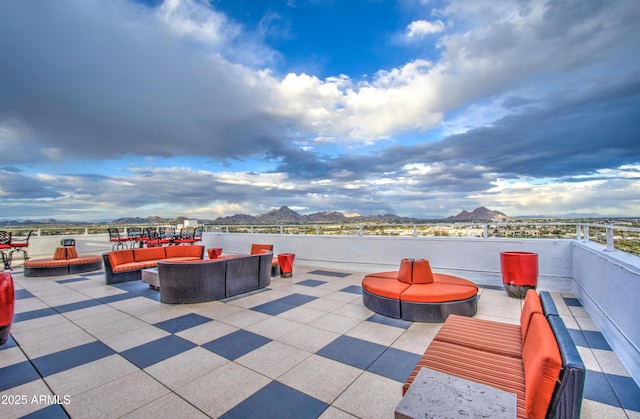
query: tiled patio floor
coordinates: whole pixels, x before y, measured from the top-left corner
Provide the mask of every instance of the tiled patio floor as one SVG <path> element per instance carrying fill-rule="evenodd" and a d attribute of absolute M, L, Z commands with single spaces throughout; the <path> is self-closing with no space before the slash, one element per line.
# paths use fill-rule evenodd
<path fill-rule="evenodd" d="M 348 418 L 392 418 L 405 380 L 441 324 L 415 323 L 386 318 L 371 312 L 362 305 L 360 283 L 364 274 L 321 270 L 296 266 L 293 278 L 274 278 L 269 289 L 221 302 L 175 306 L 159 303 L 159 294 L 140 281 L 114 286 L 105 286 L 103 272 L 50 278 L 24 278 L 19 267 L 13 273 L 16 286 L 16 309 L 11 340 L 0 348 L 0 417 L 85 418 L 197 418 L 212 417 L 235 418 Z M 570 330 L 588 370 L 582 418 L 640 418 L 640 391 L 576 299 L 569 295 L 552 294 L 563 319 Z M 510 298 L 498 287 L 482 288 L 476 317 L 518 323 L 521 301 Z"/>

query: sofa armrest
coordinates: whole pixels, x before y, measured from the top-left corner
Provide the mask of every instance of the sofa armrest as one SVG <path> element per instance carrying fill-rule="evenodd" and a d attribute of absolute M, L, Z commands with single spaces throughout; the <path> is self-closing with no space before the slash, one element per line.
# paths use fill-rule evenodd
<path fill-rule="evenodd" d="M 579 419 L 584 390 L 586 370 L 585 366 L 573 341 L 568 330 L 559 316 L 551 315 L 546 317 L 552 329 L 559 347 L 562 360 L 562 368 L 558 383 L 554 392 L 547 415 L 550 418 L 556 418 Z"/>
<path fill-rule="evenodd" d="M 543 309 L 544 315 L 548 317 L 552 315 L 559 316 L 559 313 L 550 293 L 547 291 L 541 291 L 539 294 L 540 299 Z"/>

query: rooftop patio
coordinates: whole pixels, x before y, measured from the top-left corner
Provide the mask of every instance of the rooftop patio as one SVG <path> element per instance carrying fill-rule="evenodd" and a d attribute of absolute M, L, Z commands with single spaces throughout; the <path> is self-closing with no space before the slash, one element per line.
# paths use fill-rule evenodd
<path fill-rule="evenodd" d="M 441 325 L 407 322 L 376 315 L 362 305 L 360 282 L 366 273 L 384 266 L 391 268 L 397 252 L 410 253 L 400 240 L 342 242 L 306 244 L 307 238 L 276 237 L 258 238 L 247 235 L 207 235 L 204 242 L 207 247 L 220 246 L 231 252 L 242 252 L 250 241 L 273 241 L 277 252 L 298 252 L 292 279 L 275 277 L 266 290 L 221 301 L 189 305 L 167 305 L 159 302 L 159 294 L 140 281 L 105 286 L 103 272 L 44 278 L 24 278 L 20 261 L 15 261 L 13 272 L 16 288 L 16 308 L 11 340 L 0 348 L 0 415 L 10 418 L 39 414 L 46 418 L 181 417 L 337 417 L 390 418 L 401 397 L 401 386 Z M 549 289 L 588 369 L 582 413 L 583 418 L 640 418 L 640 389 L 597 325 L 601 320 L 592 319 L 574 291 L 579 290 L 567 265 L 565 243 L 539 240 L 530 242 L 512 241 L 503 244 L 512 248 L 532 246 L 541 252 L 541 289 Z M 484 241 L 482 253 L 475 249 L 475 241 L 456 241 L 457 263 L 449 262 L 440 249 L 452 245 L 441 240 L 429 251 L 430 244 L 422 241 L 421 252 L 433 255 L 434 271 L 451 271 L 476 282 L 481 286 L 477 317 L 517 324 L 522 301 L 508 297 L 500 285 L 494 261 L 485 262 L 485 269 L 477 269 L 471 260 L 486 258 L 486 251 L 495 252 L 494 245 Z M 94 242 L 78 240 L 79 253 L 89 253 Z M 383 248 L 386 257 L 378 256 L 373 248 Z M 373 252 L 369 265 L 361 256 Z"/>

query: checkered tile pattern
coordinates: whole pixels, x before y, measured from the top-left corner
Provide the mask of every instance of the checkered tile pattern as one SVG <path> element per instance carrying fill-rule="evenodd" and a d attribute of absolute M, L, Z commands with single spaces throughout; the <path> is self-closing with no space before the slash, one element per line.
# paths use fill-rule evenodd
<path fill-rule="evenodd" d="M 159 302 L 159 293 L 138 281 L 107 287 L 102 273 L 46 278 L 26 278 L 14 272 L 17 301 L 11 340 L 0 349 L 0 417 L 86 418 L 143 417 L 301 418 L 336 417 L 390 418 L 401 397 L 401 387 L 441 324 L 407 322 L 374 314 L 362 305 L 360 282 L 364 274 L 311 269 L 296 266 L 293 278 L 275 278 L 268 289 L 222 301 L 187 305 L 167 305 Z M 640 417 L 640 390 L 573 295 L 552 294 L 588 369 L 582 417 Z M 522 302 L 508 297 L 499 286 L 481 288 L 477 317 L 517 323 Z"/>

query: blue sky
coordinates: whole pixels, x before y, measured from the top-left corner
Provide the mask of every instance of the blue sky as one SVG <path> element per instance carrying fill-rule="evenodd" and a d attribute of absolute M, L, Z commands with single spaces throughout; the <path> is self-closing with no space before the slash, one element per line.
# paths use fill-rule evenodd
<path fill-rule="evenodd" d="M 417 217 L 448 216 L 483 206 L 514 216 L 579 213 L 624 216 L 640 216 L 640 4 L 635 0 L 592 1 L 564 0 L 463 1 L 397 0 L 297 0 L 265 1 L 231 0 L 78 0 L 29 2 L 10 0 L 0 3 L 0 219 L 39 219 L 92 220 L 155 215 L 212 219 L 238 213 L 257 215 L 286 204 L 301 213 L 336 211 L 369 215 L 387 213 Z"/>

